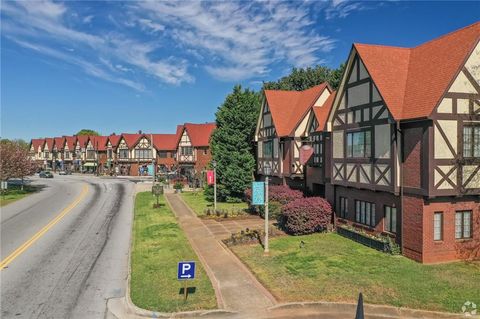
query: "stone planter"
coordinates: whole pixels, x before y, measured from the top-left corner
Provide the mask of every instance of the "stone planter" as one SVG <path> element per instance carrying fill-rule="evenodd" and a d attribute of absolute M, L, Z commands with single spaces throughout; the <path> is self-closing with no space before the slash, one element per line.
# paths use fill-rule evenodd
<path fill-rule="evenodd" d="M 345 228 L 341 227 L 337 227 L 337 233 L 344 237 L 351 239 L 357 242 L 374 249 L 384 252 L 389 252 L 391 251 L 389 243 L 376 239 L 370 237 L 355 231 Z"/>

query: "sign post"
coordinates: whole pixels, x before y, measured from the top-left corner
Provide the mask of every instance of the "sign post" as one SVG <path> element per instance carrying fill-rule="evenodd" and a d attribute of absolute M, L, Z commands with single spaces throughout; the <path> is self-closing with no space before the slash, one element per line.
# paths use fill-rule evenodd
<path fill-rule="evenodd" d="M 164 192 L 163 186 L 159 184 L 154 184 L 152 187 L 152 194 L 156 196 L 156 204 L 154 208 L 159 207 L 159 196 L 163 194 Z"/>
<path fill-rule="evenodd" d="M 195 277 L 195 263 L 194 261 L 190 261 L 188 262 L 179 262 L 178 264 L 177 279 L 181 281 L 183 280 L 184 282 L 184 299 L 186 302 L 188 293 L 187 292 L 187 281 L 189 280 L 193 280 Z"/>
<path fill-rule="evenodd" d="M 212 162 L 213 169 L 214 189 L 214 208 L 215 214 L 217 211 L 217 189 L 216 172 L 216 168 L 217 164 L 215 160 L 213 161 Z"/>

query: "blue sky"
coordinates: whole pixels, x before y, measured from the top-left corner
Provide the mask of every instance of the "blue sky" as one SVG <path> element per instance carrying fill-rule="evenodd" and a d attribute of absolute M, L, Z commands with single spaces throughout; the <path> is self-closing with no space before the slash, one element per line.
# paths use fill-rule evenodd
<path fill-rule="evenodd" d="M 354 2 L 335 0 L 331 1 L 194 2 L 45 1 L 21 2 L 1 1 L 1 136 L 7 138 L 24 138 L 70 135 L 82 128 L 96 129 L 103 134 L 139 131 L 162 133 L 173 132 L 178 123 L 213 121 L 215 111 L 236 83 L 258 90 L 263 81 L 275 80 L 288 73 L 292 67 L 313 66 L 317 64 L 336 67 L 345 60 L 353 42 L 403 46 L 413 46 L 478 21 L 480 9 L 480 2 L 436 2 L 374 1 Z"/>

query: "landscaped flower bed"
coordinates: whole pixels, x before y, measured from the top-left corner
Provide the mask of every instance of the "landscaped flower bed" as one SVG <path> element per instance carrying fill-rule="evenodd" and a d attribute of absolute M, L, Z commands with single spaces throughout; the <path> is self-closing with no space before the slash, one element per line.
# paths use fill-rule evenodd
<path fill-rule="evenodd" d="M 362 231 L 360 231 L 352 227 L 339 226 L 337 229 L 337 233 L 345 237 L 353 240 L 364 245 L 377 250 L 388 253 L 395 254 L 399 254 L 399 248 L 392 238 L 385 236 L 377 236 L 368 234 Z"/>

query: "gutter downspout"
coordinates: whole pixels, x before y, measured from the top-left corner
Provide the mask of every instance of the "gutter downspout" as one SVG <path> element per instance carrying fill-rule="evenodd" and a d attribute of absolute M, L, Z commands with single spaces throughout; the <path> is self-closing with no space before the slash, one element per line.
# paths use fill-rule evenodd
<path fill-rule="evenodd" d="M 401 240 L 401 244 L 400 242 L 402 252 L 403 252 L 404 232 L 403 233 L 404 227 L 404 176 L 403 169 L 404 157 L 403 136 L 404 138 L 403 132 L 400 127 L 400 124 L 397 120 L 396 126 L 396 130 L 399 135 L 400 141 L 400 146 L 398 151 L 400 155 L 400 168 L 399 166 L 400 172 L 400 194 L 401 216 L 401 233 L 400 231 L 401 236 L 400 238 Z"/>

